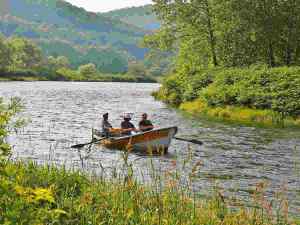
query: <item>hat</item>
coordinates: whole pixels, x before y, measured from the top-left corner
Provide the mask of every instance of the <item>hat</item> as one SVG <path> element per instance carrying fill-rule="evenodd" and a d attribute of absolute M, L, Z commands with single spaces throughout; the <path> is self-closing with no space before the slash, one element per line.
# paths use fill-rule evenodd
<path fill-rule="evenodd" d="M 110 113 L 105 113 L 104 112 L 103 117 L 107 117 L 109 114 Z"/>
<path fill-rule="evenodd" d="M 131 114 L 127 113 L 125 114 L 124 115 L 124 119 L 131 119 Z"/>

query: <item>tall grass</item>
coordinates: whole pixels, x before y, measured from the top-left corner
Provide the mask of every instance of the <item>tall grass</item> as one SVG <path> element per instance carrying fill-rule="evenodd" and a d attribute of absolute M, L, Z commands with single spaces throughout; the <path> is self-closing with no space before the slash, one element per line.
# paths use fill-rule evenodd
<path fill-rule="evenodd" d="M 39 166 L 33 163 L 1 161 L 0 166 L 0 224 L 7 224 L 101 224 L 143 224 L 147 225 L 154 224 L 213 224 L 232 225 L 239 224 L 243 225 L 258 224 L 262 225 L 273 224 L 300 224 L 290 218 L 288 211 L 288 203 L 283 197 L 275 209 L 273 202 L 268 201 L 264 196 L 265 184 L 258 184 L 253 193 L 252 207 L 247 207 L 248 203 L 234 202 L 224 197 L 221 191 L 216 189 L 213 196 L 206 198 L 202 197 L 192 189 L 194 180 L 201 167 L 201 162 L 192 163 L 190 156 L 183 160 L 182 168 L 179 168 L 175 159 L 170 168 L 163 173 L 157 170 L 156 165 L 150 159 L 149 173 L 152 177 L 150 184 L 144 185 L 139 183 L 132 164 L 128 162 L 128 153 L 124 153 L 124 170 L 120 172 L 115 168 L 110 176 L 100 176 L 96 177 L 78 172 L 50 166 Z M 183 186 L 181 171 L 190 168 L 188 179 Z"/>
<path fill-rule="evenodd" d="M 273 111 L 269 109 L 261 110 L 263 109 L 253 109 L 242 107 L 233 106 L 213 107 L 208 106 L 207 104 L 199 99 L 195 100 L 196 101 L 182 103 L 179 108 L 184 111 L 196 116 L 205 116 L 210 118 L 222 120 L 222 121 L 235 122 L 252 125 L 255 124 L 255 125 L 270 126 L 270 127 L 274 126 L 285 127 L 283 126 L 292 127 L 300 127 L 300 118 L 285 117 L 283 118 L 280 114 Z"/>

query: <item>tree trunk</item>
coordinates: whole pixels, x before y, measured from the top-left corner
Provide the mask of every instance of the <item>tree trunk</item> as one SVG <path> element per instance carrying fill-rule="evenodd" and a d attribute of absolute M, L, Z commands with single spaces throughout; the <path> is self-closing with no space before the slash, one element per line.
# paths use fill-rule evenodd
<path fill-rule="evenodd" d="M 214 30 L 212 24 L 210 11 L 209 6 L 209 4 L 207 0 L 205 2 L 206 13 L 207 15 L 207 25 L 209 38 L 209 42 L 211 50 L 212 57 L 214 66 L 218 66 L 218 61 L 216 51 L 216 39 L 214 34 Z"/>
<path fill-rule="evenodd" d="M 290 42 L 288 39 L 287 43 L 286 52 L 286 65 L 289 66 L 291 65 L 292 57 L 292 50 L 290 46 Z"/>
<path fill-rule="evenodd" d="M 268 63 L 271 67 L 275 67 L 276 64 L 275 63 L 274 51 L 272 41 L 269 41 L 268 57 L 268 59 L 269 63 Z"/>

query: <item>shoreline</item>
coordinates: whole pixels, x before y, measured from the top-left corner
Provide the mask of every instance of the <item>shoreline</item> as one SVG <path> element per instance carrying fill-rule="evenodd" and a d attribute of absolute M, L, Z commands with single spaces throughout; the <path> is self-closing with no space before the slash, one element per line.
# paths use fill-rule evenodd
<path fill-rule="evenodd" d="M 268 110 L 250 109 L 251 108 L 233 106 L 215 107 L 213 108 L 206 105 L 201 102 L 196 100 L 192 102 L 185 102 L 180 105 L 179 109 L 193 116 L 198 117 L 202 117 L 219 122 L 233 123 L 238 124 L 256 127 L 277 128 L 300 128 L 300 118 L 295 119 L 291 117 L 286 117 L 282 119 L 280 115 L 272 110 Z"/>
<path fill-rule="evenodd" d="M 87 83 L 92 82 L 115 83 L 151 83 L 156 84 L 160 82 L 154 81 L 141 81 L 123 80 L 54 80 L 36 79 L 1 79 L 1 76 L 0 78 L 0 83 L 11 82 L 50 82 L 48 81 L 57 82 L 78 82 Z"/>
<path fill-rule="evenodd" d="M 172 105 L 165 101 L 165 99 L 157 95 L 157 92 L 152 94 L 156 100 L 164 102 L 168 106 L 179 110 L 191 116 L 196 119 L 206 119 L 210 121 L 215 122 L 224 123 L 232 125 L 234 124 L 260 128 L 277 128 L 286 129 L 291 128 L 300 129 L 300 118 L 295 119 L 291 117 L 287 117 L 282 120 L 279 114 L 271 110 L 264 110 L 252 109 L 244 107 L 231 106 L 217 107 L 213 108 L 208 106 L 201 101 L 197 100 L 189 102 L 184 102 L 178 105 Z"/>

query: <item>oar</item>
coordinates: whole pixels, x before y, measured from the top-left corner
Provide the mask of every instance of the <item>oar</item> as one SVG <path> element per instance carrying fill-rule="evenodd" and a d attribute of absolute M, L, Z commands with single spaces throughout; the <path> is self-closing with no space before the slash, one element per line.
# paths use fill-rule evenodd
<path fill-rule="evenodd" d="M 174 137 L 174 139 L 182 141 L 189 142 L 194 144 L 203 145 L 203 142 L 199 140 L 193 139 L 187 139 L 178 137 Z"/>
<path fill-rule="evenodd" d="M 94 144 L 99 142 L 105 139 L 107 139 L 107 137 L 103 137 L 105 138 L 98 139 L 90 142 L 89 143 L 79 144 L 71 146 L 71 148 L 81 148 L 87 145 Z"/>

